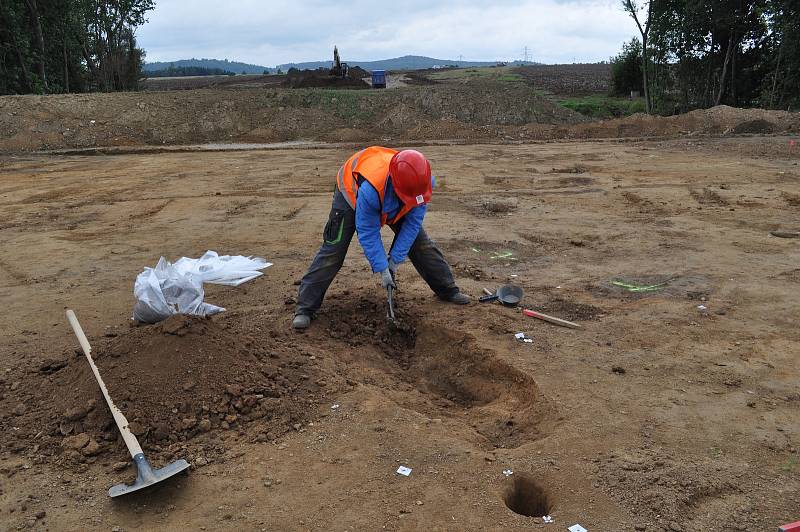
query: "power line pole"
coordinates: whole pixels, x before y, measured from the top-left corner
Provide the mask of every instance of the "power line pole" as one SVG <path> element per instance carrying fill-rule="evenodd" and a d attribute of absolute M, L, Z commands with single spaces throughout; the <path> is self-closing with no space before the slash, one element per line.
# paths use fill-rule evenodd
<path fill-rule="evenodd" d="M 528 46 L 525 46 L 523 50 L 523 62 L 525 63 L 529 62 L 529 50 Z"/>

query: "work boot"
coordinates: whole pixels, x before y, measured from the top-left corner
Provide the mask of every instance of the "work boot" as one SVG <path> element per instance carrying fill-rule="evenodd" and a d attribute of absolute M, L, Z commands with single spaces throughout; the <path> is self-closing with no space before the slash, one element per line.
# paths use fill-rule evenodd
<path fill-rule="evenodd" d="M 456 292 L 456 293 L 446 297 L 442 297 L 441 299 L 448 302 L 459 305 L 465 305 L 470 303 L 470 298 L 465 294 L 460 292 Z"/>
<path fill-rule="evenodd" d="M 294 318 L 292 323 L 292 327 L 297 330 L 302 330 L 307 329 L 310 325 L 311 320 L 311 316 L 303 314 L 297 314 Z"/>

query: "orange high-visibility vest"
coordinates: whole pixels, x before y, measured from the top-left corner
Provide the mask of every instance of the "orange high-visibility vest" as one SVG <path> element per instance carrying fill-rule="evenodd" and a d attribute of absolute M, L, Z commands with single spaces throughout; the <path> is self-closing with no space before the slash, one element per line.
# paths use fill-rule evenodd
<path fill-rule="evenodd" d="M 360 178 L 371 184 L 378 193 L 382 207 L 384 199 L 387 180 L 389 176 L 389 168 L 391 159 L 399 151 L 379 146 L 372 146 L 358 152 L 351 156 L 339 170 L 337 177 L 337 186 L 344 196 L 351 208 L 355 209 Z M 414 206 L 404 205 L 393 219 L 389 220 L 385 213 L 381 212 L 381 226 L 395 223 L 411 210 Z"/>

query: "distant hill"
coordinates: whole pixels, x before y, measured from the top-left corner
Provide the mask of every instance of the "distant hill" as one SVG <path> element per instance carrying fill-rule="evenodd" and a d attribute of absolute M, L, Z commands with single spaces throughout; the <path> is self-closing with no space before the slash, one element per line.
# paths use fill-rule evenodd
<path fill-rule="evenodd" d="M 210 69 L 218 69 L 224 71 L 232 72 L 236 74 L 262 74 L 265 70 L 270 71 L 275 70 L 264 66 L 257 65 L 225 60 L 209 59 L 196 59 L 192 58 L 170 62 L 159 62 L 145 63 L 143 67 L 143 72 L 166 70 L 172 67 L 178 69 L 182 68 L 195 67 Z"/>
<path fill-rule="evenodd" d="M 169 68 L 160 70 L 150 70 L 146 71 L 146 77 L 150 78 L 165 77 L 181 77 L 204 76 L 223 76 L 221 75 L 235 76 L 234 72 L 217 68 L 211 68 L 192 66 L 180 67 L 170 66 Z"/>
<path fill-rule="evenodd" d="M 181 68 L 196 67 L 234 72 L 236 74 L 261 74 L 265 71 L 274 72 L 279 69 L 284 72 L 291 68 L 306 69 L 329 68 L 333 65 L 331 60 L 281 64 L 276 67 L 269 67 L 226 60 L 192 58 L 168 62 L 158 62 L 146 63 L 143 67 L 144 72 Z M 499 61 L 461 61 L 453 59 L 439 59 L 428 57 L 407 55 L 402 57 L 373 61 L 360 61 L 343 58 L 350 66 L 359 66 L 367 70 L 381 69 L 386 70 L 416 70 L 427 69 L 439 66 L 476 67 L 496 65 Z M 519 65 L 534 65 L 539 63 L 516 61 L 508 64 Z"/>
<path fill-rule="evenodd" d="M 359 66 L 367 70 L 381 69 L 386 70 L 413 70 L 428 69 L 437 66 L 453 65 L 461 67 L 478 67 L 495 65 L 499 61 L 462 61 L 451 59 L 438 59 L 429 57 L 408 55 L 400 57 L 375 61 L 365 61 L 351 60 L 343 56 L 342 60 L 352 66 Z M 277 68 L 285 72 L 290 68 L 307 69 L 314 69 L 322 67 L 328 68 L 332 67 L 332 61 L 317 61 L 313 62 L 279 64 Z M 513 62 L 519 65 L 523 62 Z M 528 65 L 537 63 L 527 62 Z"/>

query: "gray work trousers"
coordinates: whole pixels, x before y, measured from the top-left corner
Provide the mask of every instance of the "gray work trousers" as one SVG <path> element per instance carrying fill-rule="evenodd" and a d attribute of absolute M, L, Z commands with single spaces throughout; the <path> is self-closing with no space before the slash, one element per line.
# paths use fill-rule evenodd
<path fill-rule="evenodd" d="M 334 193 L 330 215 L 323 232 L 323 243 L 301 281 L 295 314 L 314 315 L 320 308 L 326 292 L 342 265 L 353 236 L 356 232 L 355 221 L 355 211 L 349 205 L 340 191 L 336 189 Z M 440 298 L 446 299 L 459 292 L 450 267 L 440 250 L 427 235 L 424 229 L 420 228 L 418 235 L 410 249 L 408 257 L 422 278 Z M 396 235 L 402 226 L 403 217 L 397 223 L 389 225 Z"/>

